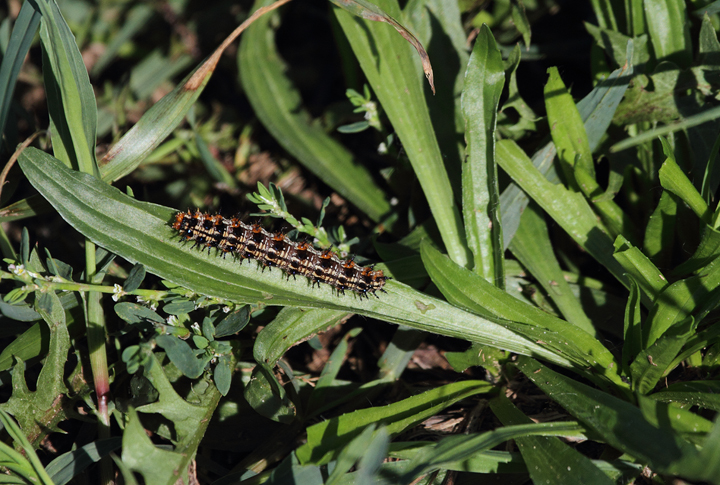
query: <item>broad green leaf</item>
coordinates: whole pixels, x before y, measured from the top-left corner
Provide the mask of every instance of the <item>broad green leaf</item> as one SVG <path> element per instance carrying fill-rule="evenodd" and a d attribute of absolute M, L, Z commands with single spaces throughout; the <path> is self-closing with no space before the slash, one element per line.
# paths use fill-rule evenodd
<path fill-rule="evenodd" d="M 383 462 L 385 461 L 390 439 L 386 428 L 382 427 L 374 433 L 372 440 L 368 441 L 365 454 L 361 457 L 357 467 L 356 478 L 359 483 L 373 483 L 377 477 L 378 472 Z"/>
<path fill-rule="evenodd" d="M 142 474 L 145 483 L 173 485 L 181 477 L 187 477 L 187 469 L 182 466 L 189 464 L 180 452 L 166 450 L 155 446 L 147 435 L 140 422 L 137 412 L 133 409 L 128 409 L 128 420 L 125 426 L 122 439 L 122 462 L 133 471 Z"/>
<path fill-rule="evenodd" d="M 28 361 L 47 354 L 50 334 L 47 325 L 43 322 L 39 322 L 34 324 L 4 348 L 0 354 L 0 372 L 5 371 L 11 368 L 16 357 L 24 361 Z"/>
<path fill-rule="evenodd" d="M 495 133 L 497 122 L 497 108 L 504 84 L 504 73 L 501 55 L 490 29 L 485 24 L 480 30 L 468 64 L 462 98 L 462 108 L 465 121 L 466 159 L 463 164 L 462 181 L 463 216 L 468 245 L 473 254 L 474 265 L 473 270 L 494 284 L 504 288 L 504 271 L 502 227 L 499 217 L 499 197 L 497 171 L 495 160 Z"/>
<path fill-rule="evenodd" d="M 255 113 L 269 132 L 288 152 L 294 156 L 307 168 L 351 203 L 363 211 L 376 222 L 391 209 L 385 194 L 376 183 L 370 173 L 351 152 L 313 123 L 309 114 L 302 109 L 302 101 L 299 93 L 285 74 L 285 66 L 275 47 L 274 32 L 270 25 L 270 17 L 266 16 L 257 21 L 243 36 L 237 56 L 241 82 Z M 267 4 L 270 0 L 259 0 L 255 5 Z"/>
<path fill-rule="evenodd" d="M 149 322 L 157 324 L 166 324 L 165 320 L 153 310 L 143 305 L 126 302 L 122 302 L 115 305 L 114 309 L 119 317 L 128 323 L 132 324 Z"/>
<path fill-rule="evenodd" d="M 292 484 L 315 485 L 323 485 L 323 472 L 318 466 L 312 465 L 302 465 L 295 454 L 291 453 L 273 470 L 267 482 L 270 485 Z"/>
<path fill-rule="evenodd" d="M 407 2 L 402 12 L 405 23 L 428 49 L 428 55 L 433 63 L 434 79 L 436 90 L 434 95 L 429 96 L 430 88 L 425 88 L 427 105 L 446 169 L 455 195 L 461 193 L 461 177 L 463 154 L 463 147 L 459 141 L 459 134 L 464 131 L 464 120 L 462 116 L 461 100 L 470 48 L 466 41 L 466 36 L 458 3 L 441 0 L 415 0 Z"/>
<path fill-rule="evenodd" d="M 554 254 L 546 223 L 536 204 L 530 204 L 523 214 L 519 228 L 510 244 L 509 248 L 515 256 L 531 273 L 557 306 L 567 321 L 579 327 L 592 336 L 596 336 L 596 331 L 584 310 L 580 302 L 573 293 Z"/>
<path fill-rule="evenodd" d="M 655 56 L 658 61 L 671 61 L 683 66 L 687 66 L 692 58 L 692 50 L 686 8 L 684 0 L 644 0 L 645 13 L 647 20 L 648 29 Z"/>
<path fill-rule="evenodd" d="M 417 68 L 410 45 L 399 37 L 391 27 L 377 22 L 370 22 L 351 16 L 342 10 L 335 9 L 336 16 L 369 82 L 380 102 L 401 142 L 426 197 L 447 249 L 453 260 L 464 266 L 471 264 L 471 254 L 466 246 L 463 225 L 432 125 L 422 89 L 422 80 Z M 377 4 L 392 17 L 398 16 L 399 11 L 396 0 L 382 0 Z"/>
<path fill-rule="evenodd" d="M 335 381 L 340 370 L 347 358 L 349 349 L 348 339 L 352 337 L 356 337 L 362 329 L 356 328 L 349 331 L 339 343 L 333 351 L 329 359 L 323 368 L 307 402 L 307 409 L 313 416 L 321 413 L 323 409 L 329 408 L 330 406 L 335 407 L 335 402 L 328 403 L 327 395 L 332 392 L 337 390 L 337 384 Z M 347 402 L 346 396 L 340 398 Z M 416 347 L 412 346 L 413 352 Z"/>
<path fill-rule="evenodd" d="M 221 395 L 215 386 L 204 380 L 199 380 L 194 382 L 192 395 L 193 403 L 188 402 L 179 395 L 169 380 L 155 354 L 148 349 L 143 349 L 148 360 L 152 362 L 144 367 L 144 375 L 150 382 L 159 395 L 158 399 L 151 403 L 138 407 L 136 412 L 147 413 L 159 413 L 173 423 L 172 436 L 164 435 L 165 439 L 172 440 L 175 445 L 175 451 L 183 454 L 183 459 L 186 467 L 195 454 L 220 399 Z"/>
<path fill-rule="evenodd" d="M 611 395 L 561 375 L 527 357 L 519 357 L 517 366 L 526 377 L 589 429 L 601 436 L 604 441 L 615 448 L 650 466 L 654 470 L 661 472 L 671 472 L 689 462 L 693 462 L 697 455 L 696 448 L 676 434 L 668 425 L 661 423 L 657 426 L 648 422 L 638 408 Z"/>
<path fill-rule="evenodd" d="M 530 48 L 531 34 L 531 26 L 526 14 L 524 5 L 521 3 L 517 4 L 513 2 L 511 13 L 513 22 L 522 36 L 526 48 Z"/>
<path fill-rule="evenodd" d="M 270 305 L 324 308 L 356 313 L 434 333 L 456 337 L 524 354 L 531 354 L 566 366 L 568 361 L 497 324 L 456 308 L 446 302 L 418 292 L 396 281 L 389 281 L 377 298 L 361 298 L 353 294 L 338 295 L 327 284 L 315 289 L 306 278 L 289 279 L 280 271 L 264 271 L 251 261 L 241 265 L 237 261 L 194 249 L 191 244 L 182 243 L 168 224 L 176 213 L 171 209 L 135 200 L 94 178 L 69 170 L 52 157 L 38 150 L 28 148 L 20 157 L 20 164 L 29 180 L 52 204 L 69 224 L 91 240 L 133 263 L 141 262 L 149 272 L 201 294 L 262 306 Z"/>
<path fill-rule="evenodd" d="M 395 382 L 401 375 L 407 366 L 418 347 L 425 339 L 426 333 L 407 327 L 399 326 L 378 362 L 379 370 L 378 374 L 380 378 L 389 382 Z"/>
<path fill-rule="evenodd" d="M 506 325 L 516 322 L 511 328 L 522 335 L 544 345 L 575 363 L 580 369 L 588 367 L 621 387 L 625 387 L 618 374 L 619 368 L 611 353 L 600 342 L 583 330 L 567 322 L 552 316 L 535 307 L 525 304 L 488 282 L 478 275 L 458 266 L 431 246 L 427 245 L 422 248 L 423 261 L 433 281 L 447 299 L 457 305 L 475 312 L 490 319 L 494 318 Z M 538 341 L 539 333 L 546 337 Z"/>
<path fill-rule="evenodd" d="M 650 59 L 650 54 L 647 43 L 648 39 L 647 35 L 641 35 L 633 38 L 625 35 L 619 32 L 599 27 L 586 22 L 585 27 L 589 34 L 594 38 L 596 43 L 603 48 L 606 54 L 612 58 L 617 66 L 623 66 L 627 60 L 627 47 L 628 41 L 632 41 L 634 45 L 632 61 L 632 65 L 645 65 Z"/>
<path fill-rule="evenodd" d="M 344 445 L 360 434 L 370 422 L 385 426 L 389 434 L 393 436 L 424 420 L 460 400 L 477 394 L 489 392 L 492 388 L 492 384 L 482 381 L 462 381 L 433 389 L 392 404 L 359 410 L 326 420 L 307 428 L 307 443 L 295 450 L 301 463 L 325 464 L 338 455 Z"/>
<path fill-rule="evenodd" d="M 0 409 L 12 414 L 18 421 L 24 433 L 36 447 L 48 433 L 62 431 L 57 426 L 65 417 L 62 396 L 68 392 L 65 383 L 65 367 L 70 346 L 70 338 L 66 324 L 65 312 L 57 295 L 53 292 L 44 293 L 44 299 L 38 291 L 36 309 L 50 329 L 50 339 L 48 353 L 34 387 L 36 391 L 30 391 L 25 379 L 25 365 L 21 360 L 13 367 L 12 374 L 13 393 L 7 401 L 0 405 Z"/>
<path fill-rule="evenodd" d="M 674 404 L 662 402 L 640 394 L 635 394 L 639 408 L 646 420 L 655 427 L 670 427 L 677 433 L 686 440 L 694 444 L 701 444 L 706 435 L 711 431 L 713 425 L 711 421 L 690 410 Z"/>
<path fill-rule="evenodd" d="M 514 439 L 525 461 L 530 476 L 534 483 L 566 483 L 599 484 L 610 485 L 615 483 L 586 457 L 556 437 L 525 436 Z M 504 426 L 532 424 L 534 422 L 512 404 L 508 398 L 501 396 L 490 401 L 490 406 L 493 412 Z"/>
<path fill-rule="evenodd" d="M 670 403 L 676 403 L 687 406 L 697 406 L 703 409 L 708 409 L 716 411 L 720 411 L 720 382 L 716 381 L 688 381 L 674 383 L 659 391 L 647 396 L 658 401 Z"/>
<path fill-rule="evenodd" d="M 215 328 L 215 338 L 220 338 L 235 334 L 241 331 L 250 321 L 250 307 L 246 305 L 235 311 L 229 314 L 218 323 Z"/>

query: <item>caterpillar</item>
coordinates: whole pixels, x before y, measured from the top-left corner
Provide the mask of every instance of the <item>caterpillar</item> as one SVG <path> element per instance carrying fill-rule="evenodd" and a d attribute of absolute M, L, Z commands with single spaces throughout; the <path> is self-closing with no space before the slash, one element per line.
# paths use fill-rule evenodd
<path fill-rule="evenodd" d="M 173 219 L 172 228 L 180 233 L 182 240 L 193 241 L 204 250 L 215 248 L 223 255 L 230 253 L 236 255 L 242 264 L 243 259 L 254 259 L 264 267 L 278 267 L 289 276 L 301 275 L 307 277 L 312 283 L 313 287 L 322 283 L 330 285 L 340 294 L 350 290 L 362 297 L 371 294 L 377 297 L 376 291 L 386 292 L 383 287 L 389 278 L 383 274 L 383 270 L 374 270 L 372 266 L 360 266 L 351 259 L 342 259 L 334 252 L 328 249 L 319 251 L 306 241 L 292 241 L 282 233 L 269 232 L 259 223 L 247 224 L 235 217 L 228 219 L 219 214 L 208 214 L 197 210 L 193 213 L 189 210 L 185 212 L 178 212 Z"/>

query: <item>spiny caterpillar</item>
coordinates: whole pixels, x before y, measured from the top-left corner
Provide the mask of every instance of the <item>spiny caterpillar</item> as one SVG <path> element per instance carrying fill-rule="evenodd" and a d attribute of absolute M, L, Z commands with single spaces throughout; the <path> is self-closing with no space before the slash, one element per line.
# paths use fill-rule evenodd
<path fill-rule="evenodd" d="M 237 218 L 226 218 L 218 214 L 213 215 L 196 210 L 194 213 L 189 211 L 176 213 L 172 226 L 184 240 L 193 240 L 196 246 L 210 249 L 215 248 L 223 254 L 232 253 L 239 257 L 241 264 L 244 259 L 254 259 L 265 267 L 277 267 L 284 271 L 288 276 L 301 275 L 310 279 L 313 285 L 323 283 L 330 285 L 339 293 L 344 294 L 345 290 L 353 291 L 362 297 L 382 291 L 387 279 L 382 270 L 375 270 L 370 266 L 363 267 L 357 264 L 351 259 L 343 260 L 333 251 L 316 249 L 306 241 L 294 242 L 282 233 L 271 233 L 258 223 L 247 225 Z"/>

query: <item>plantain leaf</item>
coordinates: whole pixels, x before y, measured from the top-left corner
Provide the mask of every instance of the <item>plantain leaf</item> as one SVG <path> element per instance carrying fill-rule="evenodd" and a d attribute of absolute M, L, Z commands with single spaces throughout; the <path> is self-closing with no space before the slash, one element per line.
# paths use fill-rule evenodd
<path fill-rule="evenodd" d="M 330 309 L 360 314 L 434 333 L 456 337 L 523 354 L 533 355 L 566 366 L 569 362 L 555 353 L 506 329 L 502 326 L 474 315 L 395 281 L 388 281 L 378 298 L 361 298 L 354 294 L 337 295 L 327 284 L 315 289 L 306 278 L 288 279 L 280 270 L 264 271 L 251 261 L 241 264 L 231 258 L 222 258 L 193 248 L 191 244 L 181 242 L 169 223 L 176 212 L 171 209 L 138 201 L 95 178 L 70 170 L 48 154 L 29 147 L 20 157 L 20 164 L 27 177 L 70 225 L 94 242 L 132 262 L 143 264 L 148 271 L 201 294 L 261 306 L 272 305 Z"/>

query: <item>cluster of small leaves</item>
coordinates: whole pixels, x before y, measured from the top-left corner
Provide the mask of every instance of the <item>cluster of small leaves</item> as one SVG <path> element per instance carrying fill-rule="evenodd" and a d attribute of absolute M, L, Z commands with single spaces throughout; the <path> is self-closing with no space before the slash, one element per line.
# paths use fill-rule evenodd
<path fill-rule="evenodd" d="M 311 236 L 316 244 L 322 248 L 335 248 L 344 253 L 348 253 L 351 246 L 359 241 L 356 237 L 347 241 L 344 228 L 340 226 L 329 233 L 321 224 L 325 216 L 325 210 L 331 201 L 327 197 L 323 203 L 316 224 L 304 217 L 299 221 L 288 210 L 282 191 L 275 184 L 270 183 L 268 188 L 258 182 L 258 192 L 246 195 L 250 201 L 258 205 L 259 209 L 268 212 L 251 214 L 251 216 L 268 216 L 284 220 L 294 228 L 297 232 Z"/>
<path fill-rule="evenodd" d="M 143 335 L 141 343 L 126 347 L 122 353 L 122 361 L 126 364 L 128 373 L 135 374 L 143 366 L 151 365 L 151 350 L 156 345 L 162 348 L 170 360 L 182 374 L 192 379 L 200 377 L 211 363 L 215 364 L 213 372 L 215 384 L 222 395 L 226 395 L 230 387 L 232 371 L 232 346 L 230 342 L 217 339 L 238 333 L 249 323 L 250 313 L 248 305 L 235 310 L 215 303 L 186 300 L 181 298 L 168 298 L 162 310 L 170 316 L 164 319 L 150 308 L 132 303 L 118 303 L 115 307 L 115 311 L 119 317 Z M 193 322 L 189 314 L 203 307 L 207 312 L 200 323 Z"/>

